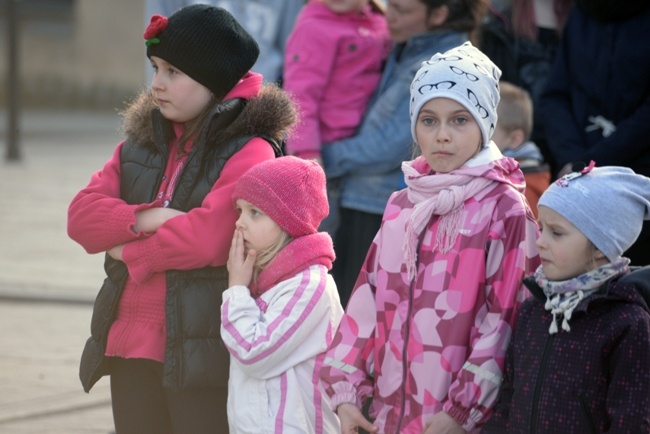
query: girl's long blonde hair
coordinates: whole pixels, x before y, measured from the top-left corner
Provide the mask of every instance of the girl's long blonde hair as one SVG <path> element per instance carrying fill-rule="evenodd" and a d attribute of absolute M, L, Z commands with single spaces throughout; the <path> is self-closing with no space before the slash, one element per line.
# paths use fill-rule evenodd
<path fill-rule="evenodd" d="M 289 234 L 282 230 L 276 241 L 268 248 L 258 253 L 254 266 L 253 276 L 254 282 L 257 282 L 257 277 L 262 270 L 266 268 L 280 251 L 293 240 L 289 235 Z"/>

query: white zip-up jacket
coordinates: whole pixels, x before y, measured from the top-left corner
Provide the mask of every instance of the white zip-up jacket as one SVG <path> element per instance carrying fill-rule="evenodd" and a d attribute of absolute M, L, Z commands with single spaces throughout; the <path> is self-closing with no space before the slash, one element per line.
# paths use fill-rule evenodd
<path fill-rule="evenodd" d="M 340 424 L 320 383 L 319 375 L 327 349 L 343 314 L 336 286 L 324 265 L 313 265 L 294 276 L 277 284 L 254 300 L 247 287 L 238 285 L 230 288 L 223 293 L 221 336 L 231 356 L 228 402 L 228 416 L 231 434 L 254 433 L 301 433 L 327 434 L 340 432 Z"/>

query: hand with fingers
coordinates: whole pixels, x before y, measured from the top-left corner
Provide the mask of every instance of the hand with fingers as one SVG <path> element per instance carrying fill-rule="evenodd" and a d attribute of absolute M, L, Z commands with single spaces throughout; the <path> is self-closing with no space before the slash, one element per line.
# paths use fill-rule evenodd
<path fill-rule="evenodd" d="M 465 434 L 466 431 L 448 414 L 443 411 L 428 419 L 424 429 L 423 434 Z"/>
<path fill-rule="evenodd" d="M 234 233 L 229 253 L 229 257 L 227 263 L 227 267 L 229 274 L 229 287 L 240 285 L 249 286 L 252 279 L 254 266 L 257 253 L 254 249 L 246 251 L 243 235 L 242 231 L 237 229 Z"/>
<path fill-rule="evenodd" d="M 374 433 L 378 432 L 378 428 L 365 418 L 360 410 L 355 405 L 346 403 L 338 406 L 337 408 L 337 412 L 340 422 L 342 434 L 351 434 L 358 433 L 359 428 L 363 429 L 369 433 Z"/>

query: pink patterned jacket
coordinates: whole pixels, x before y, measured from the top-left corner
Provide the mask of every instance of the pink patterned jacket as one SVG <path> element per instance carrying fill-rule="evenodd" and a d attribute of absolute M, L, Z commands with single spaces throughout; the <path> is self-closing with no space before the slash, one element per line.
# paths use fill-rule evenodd
<path fill-rule="evenodd" d="M 327 384 L 334 408 L 342 403 L 354 403 L 360 408 L 368 397 L 373 399 L 370 414 L 381 433 L 421 433 L 427 419 L 444 410 L 468 431 L 478 428 L 489 418 L 501 381 L 505 353 L 511 336 L 518 306 L 529 293 L 522 285 L 522 278 L 533 273 L 539 263 L 535 242 L 538 236 L 537 225 L 524 196 L 524 180 L 517 161 L 500 156 L 473 167 L 463 166 L 455 172 L 497 180 L 496 187 L 486 189 L 465 201 L 461 227 L 453 248 L 444 254 L 433 247 L 440 217 L 434 214 L 421 235 L 418 251 L 417 275 L 409 282 L 402 249 L 406 223 L 414 207 L 404 189 L 392 195 L 386 207 L 381 228 L 369 250 L 344 316 L 328 352 L 321 378 Z M 412 165 L 423 175 L 429 168 L 420 156 Z"/>

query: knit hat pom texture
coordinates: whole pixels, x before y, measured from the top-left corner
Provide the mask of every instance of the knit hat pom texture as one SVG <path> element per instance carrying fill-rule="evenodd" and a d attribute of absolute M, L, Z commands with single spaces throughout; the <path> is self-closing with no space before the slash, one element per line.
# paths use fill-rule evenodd
<path fill-rule="evenodd" d="M 293 238 L 316 233 L 320 224 L 329 212 L 326 189 L 325 175 L 320 165 L 314 161 L 291 156 L 284 156 L 257 164 L 250 169 L 239 179 L 232 196 L 233 202 L 239 199 L 245 200 L 260 209 Z"/>

